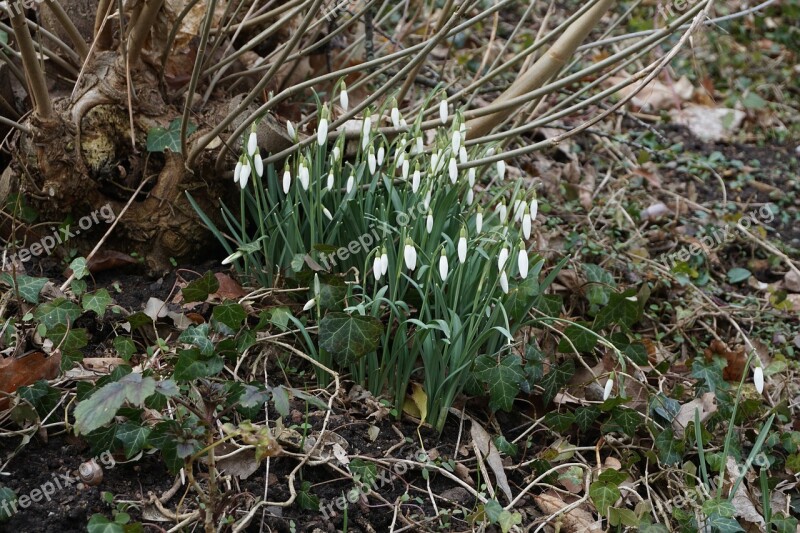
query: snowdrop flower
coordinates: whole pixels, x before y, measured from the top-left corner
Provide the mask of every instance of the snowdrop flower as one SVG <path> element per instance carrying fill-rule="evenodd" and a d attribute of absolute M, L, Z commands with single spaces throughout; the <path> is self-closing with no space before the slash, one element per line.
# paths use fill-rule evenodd
<path fill-rule="evenodd" d="M 444 124 L 447 122 L 448 116 L 448 104 L 446 100 L 442 100 L 440 103 L 439 108 L 439 114 L 441 123 Z"/>
<path fill-rule="evenodd" d="M 288 134 L 291 139 L 294 140 L 296 139 L 296 131 L 291 121 L 287 121 L 286 125 Z"/>
<path fill-rule="evenodd" d="M 303 307 L 303 311 L 307 311 L 313 308 L 316 303 L 316 298 L 311 298 L 313 299 L 308 300 Z"/>
<path fill-rule="evenodd" d="M 332 189 L 334 185 L 334 175 L 332 170 L 328 173 L 326 187 L 328 190 L 332 190 Z"/>
<path fill-rule="evenodd" d="M 309 170 L 306 164 L 305 160 L 301 160 L 298 170 L 298 177 L 303 188 L 306 192 L 308 190 L 309 186 L 310 179 Z"/>
<path fill-rule="evenodd" d="M 405 264 L 408 269 L 412 271 L 415 269 L 416 265 L 417 257 L 417 253 L 413 241 L 408 237 L 405 242 L 404 251 L 404 258 Z"/>
<path fill-rule="evenodd" d="M 429 209 L 426 219 L 426 230 L 429 235 L 432 231 L 433 227 L 433 218 L 432 213 Z"/>
<path fill-rule="evenodd" d="M 533 198 L 530 202 L 530 217 L 532 221 L 535 220 L 538 213 L 538 202 L 537 198 Z"/>
<path fill-rule="evenodd" d="M 476 175 L 476 171 L 475 167 L 472 167 L 468 169 L 468 182 L 470 187 L 474 187 L 475 183 Z"/>
<path fill-rule="evenodd" d="M 524 214 L 524 202 L 518 199 L 514 201 L 514 206 L 512 210 L 514 214 L 514 221 L 517 222 L 521 220 Z"/>
<path fill-rule="evenodd" d="M 470 187 L 467 192 L 466 198 L 466 202 L 468 206 L 472 205 L 474 201 L 474 192 Z"/>
<path fill-rule="evenodd" d="M 405 119 L 401 117 L 400 122 L 400 126 L 403 128 L 407 128 L 408 126 L 408 125 Z"/>
<path fill-rule="evenodd" d="M 354 176 L 351 174 L 348 178 L 347 182 L 346 183 L 346 193 L 348 194 L 353 190 L 354 184 Z"/>
<path fill-rule="evenodd" d="M 609 377 L 605 385 L 604 390 L 603 397 L 603 401 L 606 401 L 611 395 L 614 383 L 614 374 L 612 373 Z"/>
<path fill-rule="evenodd" d="M 381 274 L 384 275 L 388 272 L 389 260 L 387 251 L 385 247 L 383 247 L 381 253 L 380 261 L 381 263 Z"/>
<path fill-rule="evenodd" d="M 285 194 L 288 194 L 291 184 L 291 175 L 288 164 L 287 164 L 284 171 L 283 178 L 283 190 Z"/>
<path fill-rule="evenodd" d="M 402 165 L 402 174 L 403 180 L 407 180 L 408 177 L 410 164 L 408 160 L 405 160 Z"/>
<path fill-rule="evenodd" d="M 320 282 L 318 273 L 314 273 L 314 282 L 313 286 L 314 290 L 315 297 L 319 297 L 321 290 Z"/>
<path fill-rule="evenodd" d="M 462 227 L 459 240 L 457 246 L 458 259 L 461 264 L 465 264 L 467 253 L 467 234 L 466 229 Z"/>
<path fill-rule="evenodd" d="M 406 154 L 404 149 L 401 149 L 398 154 L 397 157 L 396 161 L 395 168 L 400 168 L 406 161 Z"/>
<path fill-rule="evenodd" d="M 241 251 L 237 250 L 237 251 L 233 253 L 224 259 L 221 264 L 223 265 L 227 265 L 240 258 L 244 255 Z"/>
<path fill-rule="evenodd" d="M 509 290 L 509 288 L 507 276 L 505 271 L 502 271 L 500 277 L 500 284 L 501 288 L 504 293 L 504 294 L 508 294 Z"/>
<path fill-rule="evenodd" d="M 461 133 L 458 129 L 452 132 L 452 154 L 458 153 L 461 147 Z"/>
<path fill-rule="evenodd" d="M 371 118 L 367 109 L 363 122 L 362 135 L 362 150 L 366 149 L 367 146 L 370 142 L 371 122 Z"/>
<path fill-rule="evenodd" d="M 451 157 L 449 163 L 448 170 L 451 183 L 455 186 L 458 176 L 458 171 L 456 159 L 453 157 Z"/>
<path fill-rule="evenodd" d="M 239 182 L 241 189 L 245 188 L 248 182 L 251 171 L 249 164 L 245 163 L 242 166 L 239 178 Z"/>
<path fill-rule="evenodd" d="M 264 169 L 263 165 L 263 161 L 260 155 L 260 153 L 256 153 L 253 159 L 255 172 L 258 177 L 262 177 Z"/>
<path fill-rule="evenodd" d="M 240 177 L 242 168 L 243 165 L 241 160 L 239 160 L 236 165 L 235 167 L 234 174 L 234 183 L 238 184 L 239 182 Z"/>
<path fill-rule="evenodd" d="M 255 129 L 250 132 L 247 148 L 248 150 L 248 154 L 251 158 L 255 154 L 257 149 L 258 149 L 257 136 Z"/>
<path fill-rule="evenodd" d="M 380 256 L 376 255 L 373 262 L 373 274 L 377 282 L 379 280 L 382 274 L 382 262 Z"/>
<path fill-rule="evenodd" d="M 508 248 L 504 245 L 500 252 L 498 256 L 498 270 L 503 271 L 504 266 L 509 256 L 509 252 Z"/>
<path fill-rule="evenodd" d="M 529 210 L 527 204 L 524 204 L 525 207 L 524 212 L 522 219 L 522 224 L 523 234 L 525 239 L 529 239 L 531 234 L 531 219 Z"/>
<path fill-rule="evenodd" d="M 323 206 L 322 210 L 324 215 L 331 221 L 333 220 L 333 217 L 331 213 L 327 208 Z"/>
<path fill-rule="evenodd" d="M 496 163 L 496 167 L 499 179 L 503 180 L 505 176 L 506 166 L 504 161 L 502 160 L 501 160 Z"/>
<path fill-rule="evenodd" d="M 333 149 L 332 154 L 332 160 L 334 163 L 338 162 L 341 154 L 340 148 L 337 144 Z"/>
<path fill-rule="evenodd" d="M 367 159 L 368 163 L 368 167 L 371 174 L 375 174 L 376 168 L 376 158 L 374 148 L 370 146 Z"/>
<path fill-rule="evenodd" d="M 527 251 L 525 247 L 525 244 L 521 239 L 520 244 L 520 248 L 518 256 L 518 267 L 521 278 L 525 279 L 527 277 L 529 269 L 529 264 Z"/>
<path fill-rule="evenodd" d="M 340 101 L 340 105 L 345 112 L 347 112 L 349 107 L 349 98 L 344 80 L 342 83 L 341 91 L 339 97 Z"/>
<path fill-rule="evenodd" d="M 437 166 L 438 166 L 439 153 L 438 151 L 431 154 L 431 168 L 433 173 L 436 173 Z"/>
<path fill-rule="evenodd" d="M 377 163 L 380 167 L 382 165 L 385 157 L 385 150 L 383 146 L 384 145 L 380 145 L 377 154 Z"/>
<path fill-rule="evenodd" d="M 424 197 L 423 202 L 425 209 L 429 209 L 431 201 L 431 197 L 432 193 L 431 189 L 429 189 L 426 194 L 425 199 Z"/>
<path fill-rule="evenodd" d="M 437 156 L 436 172 L 438 173 L 439 171 L 443 169 L 445 164 L 444 157 L 441 150 L 437 150 L 436 154 Z"/>
<path fill-rule="evenodd" d="M 762 395 L 764 388 L 764 378 L 763 371 L 762 367 L 759 365 L 754 368 L 754 374 L 753 378 L 755 387 L 758 393 Z"/>
<path fill-rule="evenodd" d="M 461 146 L 459 153 L 459 157 L 460 161 L 462 164 L 466 164 L 468 161 L 468 154 L 466 149 L 465 146 Z"/>
<path fill-rule="evenodd" d="M 323 107 L 321 114 L 321 118 L 318 125 L 317 134 L 317 142 L 319 146 L 323 146 L 327 142 L 328 127 L 327 108 Z"/>
<path fill-rule="evenodd" d="M 424 150 L 424 143 L 423 138 L 421 135 L 417 136 L 415 140 L 416 142 L 416 149 L 417 153 L 422 153 Z"/>
<path fill-rule="evenodd" d="M 445 281 L 448 275 L 449 269 L 448 261 L 445 250 L 442 249 L 439 261 L 439 273 L 442 281 Z"/>
<path fill-rule="evenodd" d="M 421 175 L 419 169 L 418 164 L 417 164 L 413 173 L 412 178 L 412 192 L 417 194 L 420 185 Z"/>
<path fill-rule="evenodd" d="M 499 218 L 501 222 L 505 222 L 507 214 L 507 210 L 506 206 L 504 202 L 502 202 L 495 208 L 498 213 Z"/>
<path fill-rule="evenodd" d="M 483 219 L 483 214 L 482 209 L 479 205 L 478 208 L 476 216 L 476 231 L 477 233 L 481 233 L 482 229 Z"/>
<path fill-rule="evenodd" d="M 399 110 L 397 106 L 397 102 L 394 98 L 392 101 L 392 107 L 390 113 L 392 124 L 395 129 L 399 128 L 401 124 L 400 123 L 400 114 Z"/>

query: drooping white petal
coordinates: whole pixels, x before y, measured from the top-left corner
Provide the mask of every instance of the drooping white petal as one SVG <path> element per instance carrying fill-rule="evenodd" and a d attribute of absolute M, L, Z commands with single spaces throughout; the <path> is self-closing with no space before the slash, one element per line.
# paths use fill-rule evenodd
<path fill-rule="evenodd" d="M 309 187 L 310 177 L 308 168 L 305 163 L 301 163 L 298 170 L 299 178 L 302 188 L 307 191 Z"/>
<path fill-rule="evenodd" d="M 505 203 L 501 203 L 497 208 L 498 212 L 498 215 L 501 222 L 505 222 L 506 221 L 507 213 L 507 209 Z"/>
<path fill-rule="evenodd" d="M 500 284 L 502 291 L 506 294 L 508 294 L 509 290 L 509 288 L 507 276 L 505 271 L 502 271 L 500 277 Z"/>
<path fill-rule="evenodd" d="M 417 169 L 416 168 L 412 176 L 412 192 L 416 194 L 418 190 L 420 185 L 421 175 L 419 170 Z"/>
<path fill-rule="evenodd" d="M 432 191 L 429 189 L 426 194 L 425 198 L 423 200 L 423 204 L 425 209 L 429 209 L 431 201 Z"/>
<path fill-rule="evenodd" d="M 413 244 L 410 239 L 406 241 L 404 248 L 404 259 L 406 267 L 410 270 L 414 270 L 416 266 L 417 255 L 416 250 Z"/>
<path fill-rule="evenodd" d="M 350 175 L 346 183 L 346 191 L 348 194 L 353 190 L 354 184 L 354 176 Z"/>
<path fill-rule="evenodd" d="M 323 206 L 322 209 L 324 215 L 331 221 L 333 220 L 333 217 L 331 213 L 327 208 Z"/>
<path fill-rule="evenodd" d="M 434 222 L 432 214 L 429 212 L 426 218 L 426 230 L 429 235 L 432 231 L 433 227 L 433 222 Z"/>
<path fill-rule="evenodd" d="M 251 170 L 249 165 L 245 163 L 242 167 L 239 178 L 239 182 L 241 189 L 245 188 L 248 182 L 250 176 Z"/>
<path fill-rule="evenodd" d="M 614 385 L 613 375 L 608 378 L 604 388 L 603 401 L 606 401 L 611 395 L 612 390 Z"/>
<path fill-rule="evenodd" d="M 468 206 L 472 205 L 474 201 L 474 193 L 473 189 L 469 188 L 467 192 L 466 198 L 466 202 Z"/>
<path fill-rule="evenodd" d="M 340 100 L 340 105 L 345 112 L 347 112 L 349 107 L 349 97 L 346 88 L 343 83 L 342 88 L 339 96 Z"/>
<path fill-rule="evenodd" d="M 367 116 L 363 121 L 362 140 L 362 149 L 366 149 L 371 140 L 370 134 L 371 132 L 371 117 Z"/>
<path fill-rule="evenodd" d="M 436 170 L 438 165 L 439 152 L 438 154 L 438 151 L 431 154 L 431 171 L 436 174 Z"/>
<path fill-rule="evenodd" d="M 522 224 L 523 234 L 525 239 L 529 239 L 531 234 L 531 219 L 530 214 L 526 207 L 525 214 L 523 215 Z"/>
<path fill-rule="evenodd" d="M 334 146 L 332 153 L 332 158 L 333 162 L 338 162 L 340 157 L 341 153 L 339 146 L 337 145 L 338 146 Z"/>
<path fill-rule="evenodd" d="M 373 262 L 373 274 L 377 282 L 377 280 L 379 280 L 382 274 L 382 264 L 381 259 L 380 257 L 376 255 Z"/>
<path fill-rule="evenodd" d="M 400 113 L 398 108 L 394 106 L 391 110 L 390 114 L 393 127 L 396 129 L 400 127 Z"/>
<path fill-rule="evenodd" d="M 382 145 L 378 148 L 377 155 L 377 163 L 378 165 L 382 165 L 385 157 L 385 150 L 383 146 Z"/>
<path fill-rule="evenodd" d="M 520 275 L 523 279 L 527 278 L 528 273 L 529 269 L 529 264 L 527 252 L 522 246 L 518 255 L 518 267 Z"/>
<path fill-rule="evenodd" d="M 512 211 L 514 216 L 514 222 L 517 222 L 521 220 L 524 213 L 524 206 L 522 200 L 516 199 L 514 202 Z"/>
<path fill-rule="evenodd" d="M 502 271 L 507 260 L 509 256 L 509 252 L 508 248 L 504 246 L 501 250 L 498 256 L 498 270 Z"/>
<path fill-rule="evenodd" d="M 234 174 L 234 181 L 237 185 L 239 183 L 242 167 L 243 166 L 241 161 L 238 161 L 235 167 Z"/>
<path fill-rule="evenodd" d="M 389 262 L 388 253 L 384 250 L 381 255 L 380 259 L 381 265 L 381 274 L 384 275 L 388 272 Z"/>
<path fill-rule="evenodd" d="M 369 150 L 371 151 L 368 154 L 368 167 L 370 171 L 370 174 L 375 174 L 377 161 L 376 163 L 376 158 L 375 154 L 373 150 Z"/>
<path fill-rule="evenodd" d="M 288 194 L 291 184 L 291 175 L 289 170 L 288 167 L 285 170 L 283 177 L 283 190 L 285 194 Z"/>
<path fill-rule="evenodd" d="M 457 246 L 458 259 L 461 264 L 465 264 L 467 253 L 467 241 L 466 236 L 462 234 L 459 239 Z"/>
<path fill-rule="evenodd" d="M 247 150 L 248 148 L 248 155 L 253 156 L 258 148 L 257 135 L 255 131 L 251 131 L 249 136 Z"/>
<path fill-rule="evenodd" d="M 424 142 L 422 136 L 417 136 L 416 139 L 416 149 L 418 153 L 422 153 L 424 150 Z"/>
<path fill-rule="evenodd" d="M 404 149 L 400 150 L 396 160 L 395 167 L 396 168 L 400 168 L 406 161 L 406 154 Z"/>
<path fill-rule="evenodd" d="M 503 180 L 505 176 L 506 166 L 505 161 L 501 160 L 496 163 L 496 167 L 499 179 Z"/>
<path fill-rule="evenodd" d="M 256 153 L 253 159 L 254 163 L 254 168 L 257 176 L 262 178 L 264 170 L 262 156 L 261 158 L 260 153 Z"/>
<path fill-rule="evenodd" d="M 459 151 L 459 157 L 460 163 L 465 164 L 468 162 L 468 154 L 466 148 L 467 147 L 461 146 L 460 150 Z"/>
<path fill-rule="evenodd" d="M 449 161 L 448 171 L 451 183 L 454 184 L 456 183 L 458 176 L 458 171 L 456 159 L 452 156 Z"/>
<path fill-rule="evenodd" d="M 405 160 L 402 165 L 402 176 L 403 180 L 407 180 L 408 177 L 410 164 L 408 160 Z"/>
<path fill-rule="evenodd" d="M 296 137 L 296 131 L 291 121 L 287 121 L 286 125 L 288 134 L 291 139 L 295 139 Z"/>
<path fill-rule="evenodd" d="M 458 153 L 461 147 L 461 133 L 459 130 L 455 130 L 452 134 L 452 153 L 454 154 Z"/>
<path fill-rule="evenodd" d="M 444 124 L 447 122 L 448 118 L 448 105 L 446 100 L 442 100 L 440 103 L 439 108 L 439 114 L 441 123 Z"/>
<path fill-rule="evenodd" d="M 330 171 L 327 177 L 327 180 L 326 187 L 328 190 L 332 190 L 334 185 L 334 176 L 333 171 Z"/>
<path fill-rule="evenodd" d="M 313 299 L 308 300 L 303 307 L 303 311 L 307 311 L 313 308 L 316 303 L 316 298 L 311 298 Z"/>
<path fill-rule="evenodd" d="M 764 379 L 763 370 L 760 365 L 754 368 L 754 384 L 756 389 L 759 394 L 763 393 L 764 387 Z"/>
<path fill-rule="evenodd" d="M 439 265 L 439 273 L 442 280 L 445 281 L 447 277 L 449 272 L 449 268 L 447 256 L 443 252 L 440 256 Z"/>
<path fill-rule="evenodd" d="M 530 203 L 530 216 L 532 221 L 535 220 L 538 213 L 538 200 L 535 198 L 533 198 Z"/>
<path fill-rule="evenodd" d="M 475 183 L 476 175 L 476 171 L 475 167 L 472 167 L 468 169 L 468 182 L 470 187 L 474 187 Z"/>
<path fill-rule="evenodd" d="M 476 230 L 479 234 L 482 230 L 483 218 L 483 214 L 480 210 L 476 215 Z"/>
<path fill-rule="evenodd" d="M 243 253 L 238 250 L 233 253 L 224 259 L 220 264 L 225 265 L 229 264 L 243 256 Z"/>
<path fill-rule="evenodd" d="M 317 142 L 319 146 L 323 146 L 327 142 L 328 126 L 328 121 L 326 118 L 322 118 L 319 123 L 317 133 Z"/>

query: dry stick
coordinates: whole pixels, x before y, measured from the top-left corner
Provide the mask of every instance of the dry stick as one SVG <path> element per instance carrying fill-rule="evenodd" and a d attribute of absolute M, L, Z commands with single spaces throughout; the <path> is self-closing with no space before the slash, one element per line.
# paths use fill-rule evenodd
<path fill-rule="evenodd" d="M 31 130 L 27 127 L 14 121 L 10 119 L 5 118 L 4 116 L 0 115 L 0 124 L 15 128 L 19 130 L 28 135 L 31 135 Z"/>
<path fill-rule="evenodd" d="M 81 62 L 85 60 L 88 55 L 89 48 L 75 25 L 71 20 L 59 2 L 51 0 L 46 0 L 45 5 L 50 8 L 58 21 L 66 32 L 70 40 L 75 48 L 75 52 L 80 56 Z"/>
<path fill-rule="evenodd" d="M 64 59 L 54 51 L 44 46 L 38 41 L 33 42 L 36 51 L 45 56 L 56 66 L 60 68 L 65 72 L 76 77 L 77 73 L 75 67 Z M 40 33 L 53 41 L 59 46 L 68 49 L 67 56 L 74 60 L 76 64 L 80 62 L 78 56 L 65 44 L 56 36 L 31 21 L 26 19 L 28 27 Z M 4 42 L 0 41 L 0 47 L 9 51 L 15 57 L 21 55 Z M 13 35 L 14 29 L 0 22 L 0 29 Z M 26 83 L 23 77 L 22 83 L 24 87 Z"/>
<path fill-rule="evenodd" d="M 76 64 L 80 64 L 80 59 L 77 53 L 57 36 L 32 20 L 26 18 L 26 23 L 31 30 L 39 33 L 52 41 Z M 50 50 L 37 41 L 35 44 L 40 51 L 48 55 L 51 59 L 54 57 L 59 57 L 55 52 Z"/>
<path fill-rule="evenodd" d="M 151 178 L 147 177 L 140 184 L 131 196 L 128 201 L 104 235 L 92 250 L 86 257 L 87 264 L 93 257 L 104 243 L 133 202 L 143 187 Z M 69 278 L 64 282 L 60 288 L 60 291 L 64 292 L 75 277 L 75 272 L 73 271 Z"/>
<path fill-rule="evenodd" d="M 601 0 L 576 21 L 569 28 L 552 46 L 528 71 L 521 73 L 515 82 L 494 101 L 493 105 L 502 103 L 513 98 L 530 92 L 542 86 L 560 70 L 566 63 L 567 59 L 573 55 L 578 46 L 598 23 L 602 17 L 612 4 L 614 0 Z M 514 107 L 472 120 L 467 123 L 467 137 L 472 138 L 484 135 L 507 118 L 514 112 Z"/>
<path fill-rule="evenodd" d="M 140 57 L 143 46 L 146 39 L 149 35 L 152 28 L 155 23 L 160 10 L 163 4 L 164 0 L 153 0 L 146 2 L 139 15 L 136 19 L 128 38 L 127 57 L 129 64 L 135 65 Z"/>
<path fill-rule="evenodd" d="M 42 118 L 47 119 L 51 118 L 53 113 L 52 106 L 44 75 L 44 68 L 38 62 L 33 41 L 25 21 L 25 16 L 20 3 L 9 5 L 9 13 L 13 30 L 19 46 L 24 70 L 28 81 L 29 91 L 33 100 L 35 112 Z"/>
<path fill-rule="evenodd" d="M 112 44 L 112 38 L 113 36 L 110 31 L 105 31 L 105 23 L 109 16 L 110 10 L 113 4 L 113 0 L 99 0 L 95 17 L 94 28 L 93 32 L 94 36 L 92 47 L 96 47 L 100 50 L 108 50 Z"/>

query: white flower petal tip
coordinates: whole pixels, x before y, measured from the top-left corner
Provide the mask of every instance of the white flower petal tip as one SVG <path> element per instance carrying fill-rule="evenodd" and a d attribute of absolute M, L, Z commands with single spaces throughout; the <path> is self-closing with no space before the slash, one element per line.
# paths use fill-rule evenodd
<path fill-rule="evenodd" d="M 346 183 L 346 191 L 348 194 L 353 190 L 354 186 L 354 176 L 350 175 Z"/>
<path fill-rule="evenodd" d="M 248 150 L 248 155 L 252 157 L 257 152 L 258 146 L 257 135 L 255 131 L 251 131 L 250 135 L 249 135 L 247 148 Z"/>
<path fill-rule="evenodd" d="M 467 241 L 465 232 L 462 231 L 462 233 L 459 239 L 457 246 L 458 258 L 460 263 L 463 264 L 465 263 L 467 256 Z"/>
<path fill-rule="evenodd" d="M 458 129 L 452 133 L 452 151 L 454 154 L 459 152 L 461 145 L 461 133 Z"/>
<path fill-rule="evenodd" d="M 508 294 L 509 290 L 508 279 L 505 271 L 502 271 L 500 277 L 500 285 L 502 290 L 504 294 Z"/>
<path fill-rule="evenodd" d="M 383 251 L 380 258 L 381 266 L 381 274 L 385 276 L 388 271 L 389 263 L 389 260 L 388 255 L 386 251 Z"/>
<path fill-rule="evenodd" d="M 604 388 L 603 398 L 603 402 L 604 401 L 608 400 L 611 395 L 613 389 L 614 383 L 614 379 L 612 375 L 607 381 Z"/>
<path fill-rule="evenodd" d="M 532 224 L 530 215 L 526 207 L 525 213 L 522 219 L 522 224 L 523 234 L 525 239 L 529 239 L 531 235 L 531 228 Z"/>
<path fill-rule="evenodd" d="M 483 222 L 483 216 L 482 212 L 478 212 L 476 215 L 476 232 L 481 234 Z"/>
<path fill-rule="evenodd" d="M 282 182 L 284 194 L 288 194 L 291 186 L 291 176 L 290 172 L 287 167 L 284 173 L 283 178 L 283 184 Z"/>
<path fill-rule="evenodd" d="M 235 167 L 234 174 L 234 183 L 238 184 L 240 179 L 242 167 L 243 166 L 241 161 L 238 161 Z"/>
<path fill-rule="evenodd" d="M 323 207 L 322 210 L 323 213 L 329 221 L 333 221 L 333 217 L 330 211 L 325 207 Z"/>
<path fill-rule="evenodd" d="M 417 169 L 416 168 L 412 176 L 412 191 L 413 193 L 417 193 L 419 189 L 421 179 L 421 175 L 419 170 Z"/>
<path fill-rule="evenodd" d="M 509 252 L 508 248 L 504 247 L 503 247 L 500 252 L 498 256 L 498 270 L 503 271 L 504 266 L 509 256 Z"/>
<path fill-rule="evenodd" d="M 447 122 L 448 118 L 448 105 L 446 100 L 442 100 L 439 105 L 439 114 L 441 123 L 444 124 Z"/>
<path fill-rule="evenodd" d="M 370 173 L 371 174 L 375 174 L 377 166 L 376 156 L 375 155 L 373 150 L 370 150 L 367 160 Z"/>
<path fill-rule="evenodd" d="M 505 178 L 506 169 L 506 165 L 504 161 L 502 160 L 501 160 L 496 163 L 496 167 L 499 179 L 502 180 Z"/>
<path fill-rule="evenodd" d="M 255 172 L 258 177 L 263 177 L 264 166 L 263 165 L 263 161 L 260 155 L 260 153 L 256 153 L 253 159 Z"/>
<path fill-rule="evenodd" d="M 383 146 L 380 146 L 378 150 L 376 160 L 378 165 L 382 165 L 385 157 L 385 150 Z"/>
<path fill-rule="evenodd" d="M 535 198 L 531 200 L 530 205 L 530 216 L 532 221 L 535 220 L 538 213 L 538 200 Z"/>
<path fill-rule="evenodd" d="M 521 278 L 526 279 L 528 274 L 529 268 L 529 264 L 527 252 L 524 248 L 524 246 L 522 246 L 519 252 L 518 259 L 518 267 Z"/>
<path fill-rule="evenodd" d="M 323 146 L 327 142 L 328 126 L 328 122 L 326 118 L 322 118 L 319 123 L 317 133 L 317 142 L 319 146 Z"/>
<path fill-rule="evenodd" d="M 412 271 L 416 269 L 417 253 L 413 241 L 407 238 L 404 248 L 404 259 L 407 269 Z"/>
<path fill-rule="evenodd" d="M 345 86 L 343 83 L 341 91 L 339 96 L 340 104 L 344 112 L 347 112 L 349 108 L 349 97 Z"/>
<path fill-rule="evenodd" d="M 237 250 L 237 251 L 233 253 L 224 259 L 221 263 L 223 265 L 227 265 L 240 258 L 244 255 L 243 254 L 242 252 Z"/>
<path fill-rule="evenodd" d="M 433 228 L 433 222 L 434 222 L 432 214 L 429 212 L 426 218 L 426 230 L 429 235 L 432 232 Z"/>
<path fill-rule="evenodd" d="M 313 308 L 316 304 L 316 300 L 317 299 L 313 298 L 309 300 L 308 300 L 303 307 L 303 311 L 307 311 Z"/>
<path fill-rule="evenodd" d="M 382 261 L 380 256 L 376 256 L 373 261 L 373 274 L 376 281 L 380 280 L 383 273 L 382 266 Z"/>
<path fill-rule="evenodd" d="M 242 190 L 244 189 L 248 183 L 251 171 L 250 166 L 246 164 L 243 164 L 240 174 L 239 179 L 239 184 Z"/>
<path fill-rule="evenodd" d="M 400 113 L 398 108 L 397 107 L 393 107 L 390 113 L 392 124 L 395 129 L 397 129 L 401 127 L 400 118 Z"/>
<path fill-rule="evenodd" d="M 754 367 L 754 374 L 753 378 L 755 387 L 758 393 L 762 394 L 764 390 L 764 379 L 763 370 L 761 366 Z"/>
<path fill-rule="evenodd" d="M 451 183 L 455 186 L 458 176 L 458 172 L 457 163 L 455 158 L 451 157 L 449 161 L 448 170 Z"/>
<path fill-rule="evenodd" d="M 296 139 L 297 134 L 293 124 L 291 121 L 287 121 L 286 125 L 287 129 L 287 132 L 289 136 L 292 140 Z"/>
<path fill-rule="evenodd" d="M 439 265 L 439 272 L 442 282 L 446 280 L 448 276 L 449 270 L 448 260 L 443 250 L 440 256 Z"/>

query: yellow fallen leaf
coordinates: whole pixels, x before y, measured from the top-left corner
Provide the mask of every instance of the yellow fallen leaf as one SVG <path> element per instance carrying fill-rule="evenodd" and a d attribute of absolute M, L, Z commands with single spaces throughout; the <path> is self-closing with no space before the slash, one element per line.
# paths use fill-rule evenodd
<path fill-rule="evenodd" d="M 406 397 L 404 402 L 403 411 L 407 414 L 420 420 L 420 426 L 424 423 L 427 415 L 427 395 L 421 385 L 417 383 L 412 383 L 412 387 L 413 391 L 411 395 Z"/>

